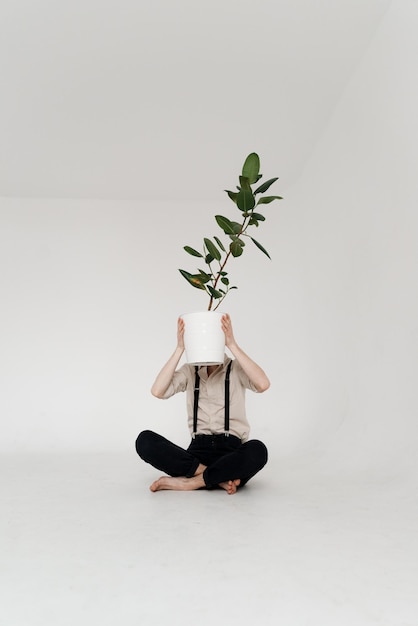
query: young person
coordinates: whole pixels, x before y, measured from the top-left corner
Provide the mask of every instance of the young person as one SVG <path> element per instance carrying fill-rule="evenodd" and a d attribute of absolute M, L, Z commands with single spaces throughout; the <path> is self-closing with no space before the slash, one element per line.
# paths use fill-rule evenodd
<path fill-rule="evenodd" d="M 229 494 L 233 494 L 250 480 L 267 463 L 267 448 L 260 440 L 247 440 L 250 429 L 245 410 L 245 389 L 260 393 L 269 389 L 270 383 L 264 371 L 239 347 L 234 337 L 230 315 L 224 314 L 220 320 L 225 337 L 225 344 L 235 359 L 225 356 L 223 364 L 197 367 L 187 363 L 176 369 L 184 351 L 184 321 L 179 317 L 177 325 L 177 347 L 154 381 L 151 392 L 157 398 L 166 399 L 179 392 L 187 392 L 188 425 L 193 439 L 187 449 L 181 448 L 160 435 L 149 430 L 141 432 L 136 441 L 137 454 L 145 461 L 167 474 L 154 481 L 150 487 L 153 492 L 161 490 L 192 490 L 221 487 Z"/>

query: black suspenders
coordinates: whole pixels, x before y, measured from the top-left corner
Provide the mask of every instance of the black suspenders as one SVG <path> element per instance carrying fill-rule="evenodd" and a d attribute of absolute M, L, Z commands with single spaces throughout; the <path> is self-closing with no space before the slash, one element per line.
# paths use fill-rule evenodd
<path fill-rule="evenodd" d="M 198 366 L 195 366 L 195 375 L 194 396 L 193 419 L 193 428 L 192 437 L 194 438 L 196 434 L 197 428 L 197 422 L 198 404 L 199 392 L 200 378 L 198 372 Z"/>
<path fill-rule="evenodd" d="M 230 374 L 232 363 L 232 359 L 227 366 L 225 381 L 225 408 L 224 425 L 225 435 L 229 437 L 229 425 L 230 403 Z"/>
<path fill-rule="evenodd" d="M 232 365 L 232 359 L 228 365 L 226 370 L 225 385 L 225 413 L 224 424 L 225 436 L 229 436 L 229 424 L 230 402 L 230 373 Z M 198 404 L 199 394 L 200 378 L 198 372 L 198 366 L 195 366 L 195 375 L 194 396 L 193 419 L 193 430 L 192 437 L 194 438 L 196 434 L 197 430 L 197 422 Z"/>

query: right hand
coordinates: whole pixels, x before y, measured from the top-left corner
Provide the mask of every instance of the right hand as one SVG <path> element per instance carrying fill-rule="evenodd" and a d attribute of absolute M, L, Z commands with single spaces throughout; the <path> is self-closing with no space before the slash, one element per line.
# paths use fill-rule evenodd
<path fill-rule="evenodd" d="M 183 350 L 184 350 L 184 331 L 185 325 L 184 320 L 180 317 L 178 318 L 177 327 L 177 346 Z"/>

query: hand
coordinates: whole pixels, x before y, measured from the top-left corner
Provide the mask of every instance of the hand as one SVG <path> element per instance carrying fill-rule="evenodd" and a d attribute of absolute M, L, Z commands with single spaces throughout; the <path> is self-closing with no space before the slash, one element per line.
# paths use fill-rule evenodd
<path fill-rule="evenodd" d="M 185 325 L 184 320 L 180 317 L 178 318 L 177 327 L 177 346 L 183 350 L 184 350 L 184 331 Z"/>
<path fill-rule="evenodd" d="M 221 320 L 221 324 L 225 337 L 225 343 L 248 377 L 253 384 L 256 390 L 260 393 L 265 391 L 270 387 L 270 382 L 262 368 L 253 361 L 236 343 L 233 333 L 231 320 L 228 314 L 223 314 Z"/>
<path fill-rule="evenodd" d="M 236 345 L 236 343 L 233 332 L 232 327 L 232 323 L 229 314 L 223 314 L 221 320 L 222 329 L 225 335 L 225 345 L 230 348 L 232 345 Z"/>

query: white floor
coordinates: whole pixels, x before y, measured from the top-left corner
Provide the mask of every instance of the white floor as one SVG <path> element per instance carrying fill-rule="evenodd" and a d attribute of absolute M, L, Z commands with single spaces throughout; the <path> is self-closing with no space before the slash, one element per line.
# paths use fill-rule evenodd
<path fill-rule="evenodd" d="M 267 467 L 244 489 L 233 497 L 222 491 L 181 493 L 173 492 L 150 493 L 147 486 L 157 474 L 130 451 L 125 454 L 34 455 L 2 456 L 0 626 L 70 626 L 79 625 L 122 626 L 245 624 L 296 626 L 418 626 L 418 511 L 415 485 L 401 479 L 371 480 L 361 476 L 349 477 L 328 476 L 309 464 L 304 467 L 271 460 Z"/>

